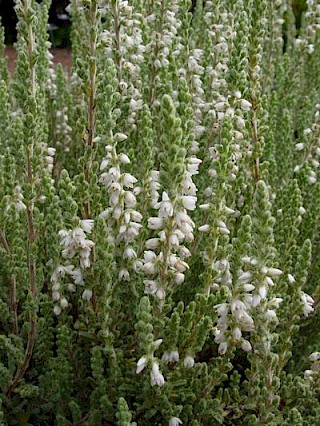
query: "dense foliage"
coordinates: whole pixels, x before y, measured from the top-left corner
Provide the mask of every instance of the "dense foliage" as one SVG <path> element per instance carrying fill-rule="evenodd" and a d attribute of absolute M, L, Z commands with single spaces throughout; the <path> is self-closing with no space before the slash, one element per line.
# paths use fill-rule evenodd
<path fill-rule="evenodd" d="M 320 123 L 320 3 L 309 0 L 298 32 L 290 0 L 226 0 L 198 1 L 193 14 L 190 0 L 73 0 L 68 10 L 72 18 L 73 67 L 70 74 L 52 64 L 47 31 L 49 1 L 16 0 L 18 23 L 17 65 L 14 77 L 8 74 L 5 58 L 0 61 L 0 259 L 0 425 L 123 425 L 291 425 L 320 425 L 320 339 L 319 335 L 320 267 Z"/>

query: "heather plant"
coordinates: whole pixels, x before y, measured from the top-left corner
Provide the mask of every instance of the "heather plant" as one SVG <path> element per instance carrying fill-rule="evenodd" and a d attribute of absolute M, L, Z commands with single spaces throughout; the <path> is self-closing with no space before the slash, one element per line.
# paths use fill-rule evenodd
<path fill-rule="evenodd" d="M 308 0 L 298 26 L 290 0 L 227 0 L 197 1 L 194 10 L 190 0 L 71 0 L 70 6 L 73 65 L 69 72 L 53 65 L 47 29 L 50 0 L 16 0 L 18 30 L 16 70 L 10 75 L 4 58 L 0 60 L 0 310 L 0 425 L 120 425 L 286 425 L 320 425 L 319 251 L 320 247 L 320 5 L 316 0 Z M 3 54 L 4 32 L 0 30 L 0 50 Z"/>

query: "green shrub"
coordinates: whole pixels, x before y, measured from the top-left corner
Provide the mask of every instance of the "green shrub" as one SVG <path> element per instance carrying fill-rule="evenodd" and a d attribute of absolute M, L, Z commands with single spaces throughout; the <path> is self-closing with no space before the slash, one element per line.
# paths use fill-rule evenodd
<path fill-rule="evenodd" d="M 0 356 L 0 425 L 171 425 L 320 425 L 320 339 L 319 335 L 320 165 L 320 44 L 319 40 L 320 4 L 309 0 L 298 34 L 291 2 L 283 0 L 225 0 L 199 1 L 192 15 L 190 0 L 75 0 L 71 1 L 73 65 L 69 76 L 60 65 L 54 69 L 47 32 L 49 1 L 16 0 L 16 11 L 19 19 L 16 72 L 9 76 L 4 58 L 0 63 L 0 295 L 1 313 Z"/>

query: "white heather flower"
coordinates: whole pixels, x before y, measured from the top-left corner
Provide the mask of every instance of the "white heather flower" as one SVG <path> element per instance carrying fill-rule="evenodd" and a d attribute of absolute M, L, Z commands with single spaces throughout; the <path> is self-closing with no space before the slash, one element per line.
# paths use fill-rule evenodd
<path fill-rule="evenodd" d="M 120 177 L 121 173 L 120 174 L 120 170 L 118 166 L 114 166 L 110 168 L 108 173 L 109 177 L 113 178 L 116 182 Z"/>
<path fill-rule="evenodd" d="M 192 211 L 196 209 L 196 205 L 197 197 L 193 196 L 183 196 L 182 199 L 182 203 L 184 208 L 188 210 Z"/>
<path fill-rule="evenodd" d="M 163 222 L 162 218 L 154 217 L 152 217 L 148 219 L 148 228 L 154 230 L 156 230 L 162 228 L 163 224 Z"/>
<path fill-rule="evenodd" d="M 222 220 L 218 220 L 217 224 L 219 226 L 217 227 L 223 228 L 227 228 L 226 224 Z"/>
<path fill-rule="evenodd" d="M 237 280 L 240 282 L 245 283 L 249 282 L 252 278 L 252 273 L 249 271 L 247 271 L 240 275 L 239 279 Z"/>
<path fill-rule="evenodd" d="M 53 310 L 55 315 L 57 316 L 61 314 L 61 309 L 60 307 L 56 305 Z"/>
<path fill-rule="evenodd" d="M 240 105 L 241 105 L 241 109 L 244 111 L 250 111 L 250 110 L 252 106 L 252 104 L 248 101 L 244 99 L 242 99 Z"/>
<path fill-rule="evenodd" d="M 184 246 L 180 246 L 179 249 L 179 253 L 181 257 L 191 257 L 191 253 L 189 249 Z"/>
<path fill-rule="evenodd" d="M 292 274 L 288 274 L 288 280 L 290 284 L 291 284 L 295 282 L 295 278 L 294 277 Z"/>
<path fill-rule="evenodd" d="M 136 272 L 140 272 L 142 269 L 143 265 L 142 261 L 138 260 L 134 260 L 132 263 L 133 270 Z"/>
<path fill-rule="evenodd" d="M 253 307 L 257 307 L 260 304 L 261 300 L 261 296 L 256 294 L 254 295 L 253 296 L 252 301 L 252 305 Z"/>
<path fill-rule="evenodd" d="M 303 215 L 306 213 L 306 209 L 302 206 L 300 206 L 299 208 L 299 212 L 302 216 Z"/>
<path fill-rule="evenodd" d="M 279 269 L 275 268 L 268 268 L 268 270 L 267 274 L 272 277 L 274 276 L 278 276 L 282 275 L 283 272 Z"/>
<path fill-rule="evenodd" d="M 52 294 L 52 299 L 53 301 L 57 301 L 60 300 L 60 293 L 57 291 L 53 291 Z"/>
<path fill-rule="evenodd" d="M 175 233 L 170 235 L 169 240 L 171 244 L 171 245 L 176 247 L 179 246 L 179 239 L 177 234 Z M 163 240 L 161 237 L 161 241 L 166 241 L 165 240 L 165 239 Z"/>
<path fill-rule="evenodd" d="M 119 272 L 119 280 L 124 281 L 129 281 L 130 277 L 130 275 L 127 269 L 125 268 L 121 268 Z"/>
<path fill-rule="evenodd" d="M 245 315 L 247 308 L 245 304 L 240 300 L 236 299 L 233 299 L 231 303 L 231 311 L 236 318 L 239 319 L 243 318 L 244 314 Z"/>
<path fill-rule="evenodd" d="M 182 273 L 189 269 L 189 265 L 185 262 L 182 260 L 178 258 L 174 263 L 173 261 L 174 265 L 173 266 L 180 272 Z"/>
<path fill-rule="evenodd" d="M 312 376 L 313 376 L 315 372 L 312 370 L 305 370 L 304 373 L 304 377 L 308 380 L 312 382 L 313 380 Z"/>
<path fill-rule="evenodd" d="M 135 250 L 130 247 L 127 247 L 124 252 L 123 257 L 125 259 L 135 259 L 137 256 L 137 252 L 136 254 Z"/>
<path fill-rule="evenodd" d="M 164 300 L 166 295 L 165 291 L 162 289 L 158 289 L 156 292 L 156 296 L 157 296 L 159 300 Z"/>
<path fill-rule="evenodd" d="M 47 162 L 48 165 L 52 165 L 54 161 L 54 159 L 50 156 L 46 156 L 45 158 Z"/>
<path fill-rule="evenodd" d="M 210 227 L 209 224 L 206 224 L 201 226 L 198 228 L 199 233 L 200 232 L 208 232 L 210 231 Z"/>
<path fill-rule="evenodd" d="M 311 54 L 314 52 L 314 45 L 313 44 L 309 44 L 307 47 L 307 51 L 310 55 Z"/>
<path fill-rule="evenodd" d="M 190 175 L 188 175 L 187 174 L 186 179 L 190 185 L 194 188 L 196 188 L 195 187 L 191 179 L 190 174 L 191 176 L 197 174 L 198 174 L 199 165 L 202 163 L 202 160 L 196 157 L 190 157 L 188 160 L 188 164 L 187 168 Z"/>
<path fill-rule="evenodd" d="M 234 132 L 235 138 L 238 142 L 239 141 L 243 139 L 243 133 L 239 132 L 240 131 L 236 131 Z"/>
<path fill-rule="evenodd" d="M 130 160 L 128 156 L 126 154 L 122 153 L 119 156 L 119 161 L 123 164 L 130 164 Z"/>
<path fill-rule="evenodd" d="M 156 293 L 158 289 L 157 285 L 157 281 L 151 280 L 144 280 L 143 282 L 145 286 L 145 288 L 144 292 L 147 294 L 154 294 Z"/>
<path fill-rule="evenodd" d="M 145 263 L 150 262 L 156 260 L 156 254 L 152 251 L 150 250 L 148 250 L 144 252 L 144 261 Z"/>
<path fill-rule="evenodd" d="M 262 300 L 266 298 L 267 293 L 267 289 L 266 286 L 263 286 L 259 288 L 259 294 Z"/>
<path fill-rule="evenodd" d="M 66 298 L 62 298 L 60 301 L 60 305 L 62 309 L 64 309 L 68 306 L 68 302 Z"/>
<path fill-rule="evenodd" d="M 296 151 L 302 151 L 304 148 L 304 143 L 297 143 L 295 146 Z"/>
<path fill-rule="evenodd" d="M 160 245 L 160 239 L 158 238 L 152 238 L 146 241 L 146 248 L 150 250 L 152 250 L 157 249 Z"/>
<path fill-rule="evenodd" d="M 55 291 L 59 291 L 60 287 L 60 283 L 58 282 L 57 282 L 52 286 L 52 290 Z"/>
<path fill-rule="evenodd" d="M 167 363 L 178 362 L 179 360 L 179 355 L 178 351 L 173 351 L 169 352 L 167 351 L 163 353 L 162 360 Z"/>
<path fill-rule="evenodd" d="M 205 210 L 205 211 L 209 209 L 210 208 L 210 204 L 208 203 L 204 204 L 199 205 L 199 207 L 201 210 Z"/>
<path fill-rule="evenodd" d="M 270 305 L 274 306 L 275 309 L 278 309 L 283 300 L 282 298 L 274 298 L 270 301 Z"/>
<path fill-rule="evenodd" d="M 134 222 L 141 222 L 142 218 L 142 216 L 140 212 L 134 210 L 132 211 L 131 212 L 131 217 Z"/>
<path fill-rule="evenodd" d="M 242 336 L 242 333 L 240 328 L 239 327 L 235 327 L 232 332 L 233 338 L 236 340 L 240 340 Z"/>
<path fill-rule="evenodd" d="M 119 220 L 122 214 L 122 209 L 119 207 L 115 207 L 113 211 L 113 215 L 114 219 L 118 220 L 118 218 Z"/>
<path fill-rule="evenodd" d="M 255 286 L 251 284 L 244 284 L 243 287 L 246 292 L 250 292 L 255 289 Z"/>
<path fill-rule="evenodd" d="M 158 269 L 157 268 L 154 262 L 145 262 L 143 266 L 143 271 L 147 274 L 152 275 L 156 273 Z"/>
<path fill-rule="evenodd" d="M 182 422 L 180 418 L 176 417 L 171 417 L 169 420 L 169 426 L 177 426 L 181 424 L 182 424 Z"/>
<path fill-rule="evenodd" d="M 266 276 L 264 280 L 264 283 L 268 286 L 274 286 L 274 283 L 272 279 L 268 276 Z"/>
<path fill-rule="evenodd" d="M 49 156 L 53 156 L 52 157 L 55 155 L 56 149 L 52 147 L 48 147 L 47 151 Z"/>
<path fill-rule="evenodd" d="M 70 275 L 71 275 L 73 279 L 75 284 L 83 284 L 83 282 L 82 273 L 80 269 L 76 269 L 72 271 L 71 270 Z"/>
<path fill-rule="evenodd" d="M 320 359 L 320 352 L 316 352 L 312 353 L 309 357 L 309 360 L 314 362 L 315 361 L 316 361 Z"/>
<path fill-rule="evenodd" d="M 118 142 L 120 142 L 125 140 L 129 137 L 128 136 L 122 133 L 118 133 L 114 135 L 114 140 Z"/>
<path fill-rule="evenodd" d="M 165 384 L 165 380 L 164 377 L 161 372 L 160 372 L 158 363 L 154 362 L 153 361 L 152 369 L 150 374 L 151 378 L 151 386 L 158 385 L 158 386 L 162 386 Z"/>
<path fill-rule="evenodd" d="M 83 293 L 82 294 L 82 299 L 85 300 L 90 301 L 92 297 L 93 292 L 92 291 L 91 289 L 85 289 Z"/>
<path fill-rule="evenodd" d="M 84 219 L 86 220 L 81 220 L 80 225 L 83 230 L 87 233 L 91 233 L 94 225 L 94 220 L 88 219 Z"/>
<path fill-rule="evenodd" d="M 184 359 L 184 367 L 188 368 L 192 368 L 194 366 L 195 362 L 194 358 L 193 357 L 188 355 Z"/>
<path fill-rule="evenodd" d="M 138 374 L 147 366 L 148 362 L 147 358 L 143 356 L 144 357 L 142 357 L 138 360 L 137 365 L 136 374 Z"/>
<path fill-rule="evenodd" d="M 123 181 L 124 185 L 125 186 L 129 188 L 133 188 L 134 183 L 138 182 L 137 181 L 137 179 L 135 177 L 128 173 L 124 173 L 123 177 Z"/>
<path fill-rule="evenodd" d="M 278 319 L 276 313 L 274 310 L 268 309 L 266 313 L 267 318 L 271 321 L 276 321 L 277 323 Z"/>
<path fill-rule="evenodd" d="M 69 283 L 67 286 L 67 287 L 70 292 L 74 292 L 76 291 L 76 287 L 73 283 Z"/>
<path fill-rule="evenodd" d="M 245 120 L 241 117 L 237 117 L 236 124 L 239 129 L 241 129 L 245 128 Z"/>
<path fill-rule="evenodd" d="M 173 215 L 174 209 L 173 211 L 173 206 L 166 192 L 163 192 L 162 197 L 162 202 L 160 202 L 159 215 L 160 218 L 165 218 L 172 217 Z"/>
<path fill-rule="evenodd" d="M 314 299 L 309 295 L 304 292 L 301 292 L 300 298 L 304 306 L 303 307 L 303 312 L 305 316 L 308 316 L 314 309 L 313 307 Z"/>
<path fill-rule="evenodd" d="M 215 108 L 217 111 L 221 111 L 220 112 L 225 110 L 225 102 L 219 102 L 215 104 Z"/>
<path fill-rule="evenodd" d="M 137 111 L 141 109 L 142 109 L 143 105 L 143 101 L 141 100 L 137 100 L 131 99 L 130 102 L 130 107 L 133 112 Z"/>
<path fill-rule="evenodd" d="M 219 315 L 224 316 L 227 314 L 228 310 L 227 304 L 226 303 L 222 303 L 222 304 L 215 305 L 214 307 L 217 311 Z"/>
<path fill-rule="evenodd" d="M 231 215 L 235 213 L 235 210 L 232 209 L 228 207 L 225 207 L 225 210 L 226 214 Z"/>
<path fill-rule="evenodd" d="M 227 351 L 228 347 L 228 343 L 226 341 L 219 343 L 218 351 L 220 355 L 224 355 Z"/>
<path fill-rule="evenodd" d="M 249 341 L 247 340 L 243 339 L 241 346 L 242 349 L 246 352 L 248 352 L 252 350 L 252 347 Z"/>
<path fill-rule="evenodd" d="M 183 273 L 178 272 L 176 273 L 175 274 L 175 283 L 178 285 L 182 284 L 184 281 L 185 277 Z"/>

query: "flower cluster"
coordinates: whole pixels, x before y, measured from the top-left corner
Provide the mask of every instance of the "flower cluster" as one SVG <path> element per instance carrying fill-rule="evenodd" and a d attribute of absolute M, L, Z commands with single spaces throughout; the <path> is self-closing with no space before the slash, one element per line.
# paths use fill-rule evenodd
<path fill-rule="evenodd" d="M 62 230 L 59 232 L 60 244 L 63 248 L 61 255 L 65 261 L 65 265 L 59 265 L 54 271 L 51 277 L 52 289 L 52 300 L 60 303 L 60 306 L 55 304 L 54 311 L 57 316 L 61 313 L 61 309 L 67 308 L 68 304 L 66 297 L 60 297 L 63 290 L 60 279 L 69 276 L 72 278 L 73 283 L 68 283 L 67 288 L 69 292 L 76 292 L 76 285 L 84 285 L 83 271 L 91 267 L 91 254 L 95 243 L 86 236 L 91 233 L 94 225 L 94 220 L 80 220 L 80 226 L 71 230 Z M 82 295 L 83 300 L 90 300 L 93 292 L 89 289 L 85 289 Z"/>
<path fill-rule="evenodd" d="M 144 273 L 152 278 L 144 281 L 146 294 L 155 294 L 161 301 L 165 298 L 168 285 L 166 280 L 171 277 L 176 285 L 182 284 L 185 279 L 185 273 L 189 266 L 184 259 L 191 255 L 189 249 L 182 242 L 192 242 L 194 238 L 193 232 L 195 225 L 187 212 L 195 210 L 197 197 L 196 194 L 197 189 L 192 180 L 192 176 L 198 173 L 198 168 L 201 160 L 193 156 L 188 158 L 187 167 L 177 194 L 173 200 L 170 200 L 168 193 L 163 191 L 161 201 L 153 201 L 153 207 L 159 211 L 157 217 L 150 217 L 148 220 L 148 227 L 152 230 L 158 231 L 157 236 L 146 241 L 146 248 L 148 249 L 144 254 L 144 260 L 143 269 Z M 154 198 L 158 196 L 157 189 L 161 188 L 157 184 L 156 175 L 154 172 L 153 177 Z M 167 277 L 165 281 L 164 276 Z"/>
<path fill-rule="evenodd" d="M 311 184 L 316 184 L 319 172 L 318 169 L 320 164 L 319 160 L 320 154 L 320 126 L 319 122 L 320 112 L 320 104 L 317 104 L 314 119 L 312 126 L 304 130 L 303 135 L 303 142 L 296 143 L 295 148 L 299 154 L 299 164 L 295 167 L 294 171 L 297 172 L 303 167 L 308 169 L 308 182 Z"/>
<path fill-rule="evenodd" d="M 136 210 L 137 202 L 136 197 L 140 192 L 140 187 L 136 186 L 137 179 L 129 173 L 122 173 L 121 166 L 129 164 L 130 160 L 127 155 L 123 153 L 117 154 L 115 145 L 107 145 L 106 148 L 107 153 L 101 162 L 100 169 L 102 173 L 100 176 L 100 182 L 107 188 L 109 195 L 109 207 L 100 214 L 101 217 L 107 219 L 109 226 L 112 231 L 112 242 L 117 245 L 123 242 L 124 246 L 122 256 L 124 263 L 120 268 L 119 275 L 119 280 L 129 280 L 130 276 L 126 264 L 131 262 L 135 269 L 139 268 L 140 263 L 137 259 L 137 254 L 131 244 L 138 235 L 141 228 L 142 215 Z M 114 140 L 117 142 L 125 140 L 127 136 L 119 133 L 114 136 Z"/>

